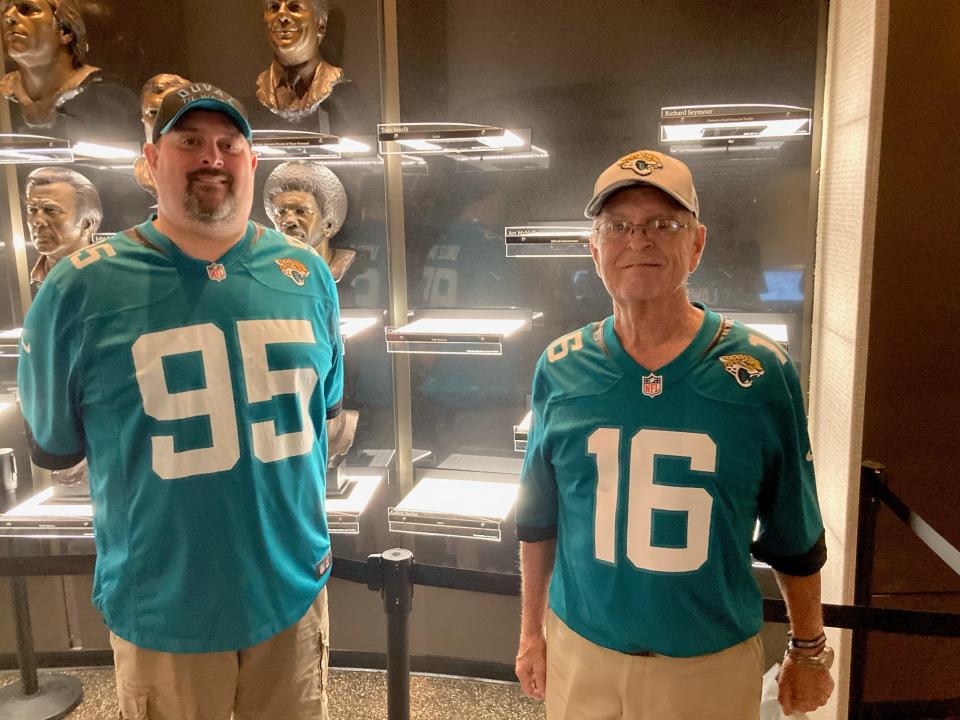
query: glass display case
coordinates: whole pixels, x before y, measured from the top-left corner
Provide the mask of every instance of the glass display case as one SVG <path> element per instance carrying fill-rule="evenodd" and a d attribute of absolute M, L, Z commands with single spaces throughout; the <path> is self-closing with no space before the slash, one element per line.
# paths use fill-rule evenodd
<path fill-rule="evenodd" d="M 391 546 L 409 547 L 422 563 L 516 574 L 517 546 L 513 509 L 529 424 L 530 381 L 536 360 L 551 340 L 611 313 L 611 303 L 592 265 L 583 210 L 597 174 L 614 159 L 640 147 L 675 153 L 689 165 L 696 179 L 707 236 L 706 256 L 689 284 L 690 298 L 756 327 L 786 346 L 801 370 L 807 354 L 815 227 L 817 64 L 820 0 L 750 4 L 731 17 L 727 4 L 600 0 L 590 3 L 435 0 L 397 4 L 395 87 L 388 71 L 381 2 L 332 2 L 323 59 L 344 76 L 314 111 L 282 115 L 261 97 L 272 60 L 258 1 L 248 0 L 225 12 L 223 3 L 154 3 L 106 0 L 88 6 L 89 62 L 103 69 L 101 81 L 65 103 L 54 124 L 39 131 L 25 124 L 21 103 L 0 100 L 0 237 L 4 284 L 0 309 L 0 447 L 12 448 L 18 472 L 4 484 L 7 513 L 0 517 L 0 534 L 18 542 L 53 537 L 81 539 L 49 548 L 90 549 L 89 503 L 55 494 L 49 473 L 31 467 L 16 398 L 17 333 L 36 287 L 29 274 L 38 258 L 23 197 L 28 174 L 38 167 L 63 163 L 93 181 L 104 207 L 98 235 L 122 230 L 148 218 L 155 201 L 134 170 L 144 139 L 139 92 L 157 72 L 212 82 L 239 97 L 250 112 L 259 159 L 253 220 L 273 225 L 261 200 L 267 176 L 282 162 L 293 159 L 319 163 L 334 173 L 346 192 L 346 217 L 329 246 L 356 254 L 338 282 L 345 350 L 345 409 L 356 412 L 355 438 L 339 464 L 327 504 L 335 558 L 358 561 Z M 397 183 L 385 180 L 390 167 L 398 168 Z"/>

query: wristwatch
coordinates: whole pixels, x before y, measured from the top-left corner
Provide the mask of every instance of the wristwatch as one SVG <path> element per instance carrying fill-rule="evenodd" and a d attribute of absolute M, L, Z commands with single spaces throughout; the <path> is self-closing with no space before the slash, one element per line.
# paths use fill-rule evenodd
<path fill-rule="evenodd" d="M 815 655 L 804 655 L 793 649 L 788 649 L 784 657 L 790 657 L 794 664 L 807 667 L 829 671 L 833 664 L 834 660 L 834 651 L 832 647 L 824 645 L 820 652 Z"/>

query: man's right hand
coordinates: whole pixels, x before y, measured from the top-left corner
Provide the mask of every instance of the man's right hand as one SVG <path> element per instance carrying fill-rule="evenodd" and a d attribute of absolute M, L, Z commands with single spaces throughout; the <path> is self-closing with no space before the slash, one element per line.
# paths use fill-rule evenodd
<path fill-rule="evenodd" d="M 545 636 L 541 633 L 531 637 L 521 636 L 515 667 L 515 671 L 522 689 L 525 694 L 534 699 L 541 701 L 545 699 L 546 681 L 546 641 Z"/>

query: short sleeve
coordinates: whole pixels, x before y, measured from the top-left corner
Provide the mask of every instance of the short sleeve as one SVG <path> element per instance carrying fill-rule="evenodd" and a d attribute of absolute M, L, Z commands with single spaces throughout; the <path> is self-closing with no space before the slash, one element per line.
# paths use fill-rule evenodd
<path fill-rule="evenodd" d="M 32 459 L 39 466 L 54 470 L 72 467 L 85 457 L 85 443 L 82 419 L 78 359 L 82 341 L 83 323 L 77 317 L 77 307 L 64 299 L 58 286 L 48 280 L 42 287 L 27 314 L 21 339 L 18 369 L 18 389 L 22 411 L 27 427 Z"/>
<path fill-rule="evenodd" d="M 548 392 L 548 381 L 544 373 L 544 364 L 542 356 L 534 374 L 532 390 L 532 421 L 521 476 L 517 512 L 517 523 L 518 539 L 527 542 L 534 542 L 552 539 L 557 536 L 558 501 L 556 480 L 549 449 Z"/>
<path fill-rule="evenodd" d="M 753 548 L 754 555 L 761 559 L 804 555 L 814 550 L 824 531 L 817 496 L 814 467 L 800 385 L 796 370 L 789 360 L 782 367 L 779 387 L 773 388 L 776 395 L 769 400 L 770 417 L 772 432 L 771 450 L 767 457 L 764 480 L 759 501 L 759 533 Z M 825 557 L 819 561 L 821 566 Z"/>

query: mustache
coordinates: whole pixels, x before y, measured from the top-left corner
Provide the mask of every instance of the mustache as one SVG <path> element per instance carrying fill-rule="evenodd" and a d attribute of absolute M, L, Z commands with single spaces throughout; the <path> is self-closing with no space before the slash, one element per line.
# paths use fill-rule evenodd
<path fill-rule="evenodd" d="M 187 180 L 191 182 L 203 177 L 222 178 L 232 185 L 234 181 L 234 176 L 227 172 L 210 168 L 201 168 L 187 173 Z"/>

